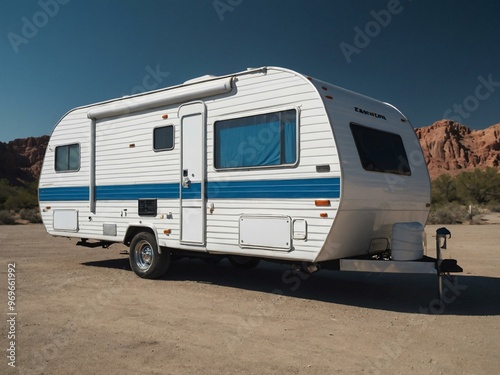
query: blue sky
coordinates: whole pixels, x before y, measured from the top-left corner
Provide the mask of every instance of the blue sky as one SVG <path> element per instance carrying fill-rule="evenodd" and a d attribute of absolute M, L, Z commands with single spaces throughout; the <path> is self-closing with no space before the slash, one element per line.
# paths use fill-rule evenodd
<path fill-rule="evenodd" d="M 1 1 L 0 9 L 0 141 L 49 134 L 59 119 L 72 108 L 154 88 L 168 87 L 205 74 L 222 75 L 265 65 L 286 67 L 345 88 L 394 104 L 408 116 L 415 127 L 426 126 L 444 117 L 452 118 L 474 129 L 481 129 L 500 122 L 500 7 L 499 1 L 431 0 L 193 0 L 39 0 L 33 1 Z"/>

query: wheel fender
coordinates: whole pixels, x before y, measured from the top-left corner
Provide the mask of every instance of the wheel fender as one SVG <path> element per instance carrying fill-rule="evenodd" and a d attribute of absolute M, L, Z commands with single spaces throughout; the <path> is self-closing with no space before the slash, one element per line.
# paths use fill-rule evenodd
<path fill-rule="evenodd" d="M 127 227 L 126 234 L 124 240 L 124 244 L 129 245 L 133 238 L 136 234 L 143 231 L 147 231 L 153 234 L 155 237 L 158 248 L 158 253 L 162 255 L 162 250 L 160 245 L 159 244 L 159 240 L 156 227 L 154 225 L 150 224 L 145 224 L 139 223 L 141 224 L 131 224 Z"/>

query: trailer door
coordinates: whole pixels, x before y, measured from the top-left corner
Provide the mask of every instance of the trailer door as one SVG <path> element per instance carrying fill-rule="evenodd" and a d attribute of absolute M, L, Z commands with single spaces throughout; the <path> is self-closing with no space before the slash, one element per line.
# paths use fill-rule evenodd
<path fill-rule="evenodd" d="M 206 111 L 205 104 L 201 102 L 197 102 L 181 106 L 179 110 L 179 114 L 181 126 L 181 149 L 180 188 L 181 222 L 181 243 L 201 245 L 205 245 L 205 227 L 206 223 L 205 210 L 206 204 L 205 195 L 206 156 L 205 145 Z"/>

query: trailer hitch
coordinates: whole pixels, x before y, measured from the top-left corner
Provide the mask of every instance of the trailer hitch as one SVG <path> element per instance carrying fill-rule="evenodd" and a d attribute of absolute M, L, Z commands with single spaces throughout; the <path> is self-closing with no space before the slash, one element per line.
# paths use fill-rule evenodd
<path fill-rule="evenodd" d="M 441 227 L 436 230 L 436 268 L 438 276 L 438 290 L 441 301 L 443 297 L 443 278 L 445 277 L 449 279 L 449 280 L 453 280 L 453 276 L 449 273 L 460 273 L 464 270 L 457 264 L 457 260 L 453 259 L 443 259 L 441 250 L 447 250 L 447 239 L 451 239 L 451 233 L 446 227 Z"/>
<path fill-rule="evenodd" d="M 82 239 L 76 243 L 76 246 L 80 246 L 90 248 L 94 248 L 101 247 L 107 249 L 113 243 L 108 241 L 88 242 L 88 240 L 86 239 Z"/>

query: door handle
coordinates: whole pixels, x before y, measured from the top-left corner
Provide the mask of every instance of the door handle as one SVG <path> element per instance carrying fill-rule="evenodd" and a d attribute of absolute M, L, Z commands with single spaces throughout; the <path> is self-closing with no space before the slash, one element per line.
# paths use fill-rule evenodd
<path fill-rule="evenodd" d="M 189 188 L 191 183 L 191 182 L 188 176 L 188 169 L 183 169 L 182 174 L 182 187 L 185 188 Z"/>

